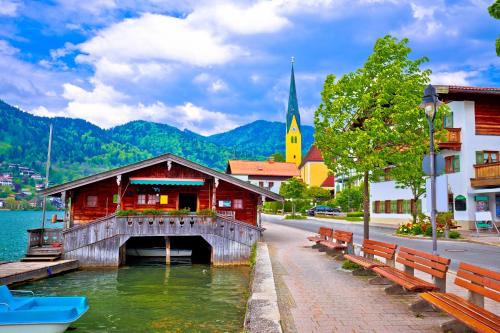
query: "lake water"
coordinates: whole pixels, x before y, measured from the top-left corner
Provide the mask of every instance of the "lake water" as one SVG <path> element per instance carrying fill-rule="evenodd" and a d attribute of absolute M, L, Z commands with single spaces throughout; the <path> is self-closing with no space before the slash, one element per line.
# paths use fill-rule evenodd
<path fill-rule="evenodd" d="M 19 259 L 25 255 L 28 243 L 28 238 L 27 229 L 41 228 L 42 216 L 42 211 L 0 211 L 0 261 L 13 261 Z M 62 228 L 64 223 L 52 223 L 47 220 L 45 224 L 47 228 Z M 56 212 L 48 211 L 46 214 L 46 218 L 50 219 L 53 214 L 57 214 L 59 218 L 62 218 L 64 213 L 62 211 Z"/>
<path fill-rule="evenodd" d="M 250 269 L 246 267 L 216 268 L 206 265 L 198 265 L 182 264 L 167 266 L 159 262 L 150 262 L 142 265 L 124 267 L 117 269 L 86 269 L 61 275 L 19 286 L 19 289 L 33 290 L 37 295 L 78 295 L 87 296 L 90 306 L 89 312 L 71 326 L 76 333 L 132 332 L 136 333 L 193 332 L 241 332 L 243 324 L 249 285 Z M 24 256 L 27 242 L 26 229 L 40 227 L 41 212 L 0 212 L 0 224 L 2 228 L 0 235 L 0 260 L 13 260 Z"/>

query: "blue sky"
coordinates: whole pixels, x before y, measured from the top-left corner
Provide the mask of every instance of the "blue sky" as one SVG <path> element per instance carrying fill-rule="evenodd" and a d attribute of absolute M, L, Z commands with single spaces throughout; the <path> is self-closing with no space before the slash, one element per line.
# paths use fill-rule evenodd
<path fill-rule="evenodd" d="M 495 38 L 500 31 L 500 23 L 489 16 L 486 9 L 491 1 L 471 0 L 449 1 L 359 0 L 202 1 L 144 0 L 58 0 L 46 1 L 0 0 L 0 99 L 37 115 L 83 118 L 103 128 L 107 128 L 139 119 L 165 123 L 207 135 L 227 130 L 258 119 L 284 121 L 290 73 L 290 57 L 295 56 L 298 97 L 303 123 L 311 124 L 313 114 L 319 103 L 323 82 L 327 74 L 341 75 L 359 68 L 371 52 L 375 40 L 386 34 L 409 38 L 414 57 L 427 56 L 430 60 L 427 66 L 433 70 L 432 82 L 436 84 L 500 86 L 500 62 L 494 51 Z"/>

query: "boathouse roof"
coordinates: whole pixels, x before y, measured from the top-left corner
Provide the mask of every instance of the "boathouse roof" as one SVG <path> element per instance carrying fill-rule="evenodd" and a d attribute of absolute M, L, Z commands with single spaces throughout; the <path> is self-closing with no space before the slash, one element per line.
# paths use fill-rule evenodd
<path fill-rule="evenodd" d="M 227 174 L 215 170 L 201 165 L 170 153 L 169 153 L 125 166 L 96 174 L 52 187 L 40 191 L 40 194 L 49 196 L 57 194 L 106 179 L 118 176 L 130 172 L 161 163 L 170 162 L 192 169 L 221 180 L 225 181 L 234 185 L 264 196 L 269 199 L 279 201 L 284 201 L 283 197 L 278 194 L 266 189 L 256 186 Z"/>

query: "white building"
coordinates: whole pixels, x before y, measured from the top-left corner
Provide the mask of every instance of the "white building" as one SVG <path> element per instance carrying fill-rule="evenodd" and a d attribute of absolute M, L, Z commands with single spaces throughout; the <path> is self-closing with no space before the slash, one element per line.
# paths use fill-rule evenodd
<path fill-rule="evenodd" d="M 279 194 L 281 184 L 291 178 L 300 176 L 299 170 L 295 163 L 277 162 L 272 160 L 264 161 L 253 161 L 229 160 L 226 173 L 260 187 L 265 188 Z"/>
<path fill-rule="evenodd" d="M 448 130 L 446 142 L 439 143 L 440 153 L 445 157 L 445 176 L 447 181 L 448 195 L 448 209 L 454 213 L 454 219 L 464 228 L 473 228 L 476 211 L 490 211 L 494 221 L 500 221 L 500 161 L 499 157 L 500 145 L 500 88 L 487 88 L 448 86 L 436 86 L 441 99 L 449 105 L 452 113 L 445 121 L 445 126 Z M 410 189 L 397 189 L 394 181 L 387 179 L 386 181 L 371 183 L 370 201 L 372 222 L 401 222 L 410 220 L 412 206 L 425 212 L 428 211 L 425 197 L 416 205 L 411 202 L 412 196 Z"/>

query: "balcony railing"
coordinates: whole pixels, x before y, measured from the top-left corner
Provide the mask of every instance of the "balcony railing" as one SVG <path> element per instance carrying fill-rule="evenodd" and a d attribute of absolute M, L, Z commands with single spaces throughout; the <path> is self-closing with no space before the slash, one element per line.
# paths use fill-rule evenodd
<path fill-rule="evenodd" d="M 461 147 L 461 128 L 446 128 L 446 137 L 442 140 L 444 141 L 439 142 L 439 148 L 442 149 L 447 149 L 460 151 Z"/>
<path fill-rule="evenodd" d="M 490 163 L 474 165 L 475 173 L 475 178 L 471 178 L 471 186 L 474 187 L 500 186 L 500 162 L 493 162 L 495 163 Z"/>
<path fill-rule="evenodd" d="M 43 229 L 40 228 L 36 229 L 31 229 L 27 230 L 28 232 L 29 243 L 29 247 L 40 247 L 57 243 L 62 243 L 62 229 L 50 228 Z"/>

